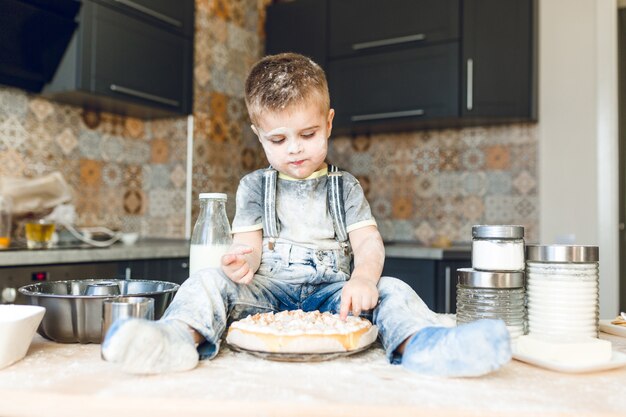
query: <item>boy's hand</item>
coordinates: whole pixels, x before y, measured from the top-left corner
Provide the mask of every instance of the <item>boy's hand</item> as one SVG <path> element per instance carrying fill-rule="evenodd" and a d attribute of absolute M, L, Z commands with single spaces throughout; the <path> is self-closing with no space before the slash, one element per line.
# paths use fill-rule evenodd
<path fill-rule="evenodd" d="M 361 311 L 373 309 L 377 304 L 379 294 L 375 283 L 367 278 L 360 278 L 353 277 L 347 282 L 343 288 L 341 296 L 340 317 L 344 321 L 347 317 L 350 310 L 354 316 L 359 316 Z"/>
<path fill-rule="evenodd" d="M 240 284 L 246 284 L 250 283 L 254 275 L 254 271 L 249 262 L 246 255 L 247 255 L 253 252 L 253 248 L 247 245 L 239 244 L 240 245 L 235 245 L 225 254 L 221 257 L 221 267 L 226 276 L 234 282 Z"/>

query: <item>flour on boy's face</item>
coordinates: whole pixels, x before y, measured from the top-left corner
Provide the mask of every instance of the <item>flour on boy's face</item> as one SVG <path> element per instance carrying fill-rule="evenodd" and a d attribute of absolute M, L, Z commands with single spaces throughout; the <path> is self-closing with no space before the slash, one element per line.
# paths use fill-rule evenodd
<path fill-rule="evenodd" d="M 294 178 L 301 179 L 306 178 L 324 166 L 328 147 L 328 139 L 330 135 L 334 113 L 332 109 L 326 114 L 320 111 L 318 106 L 305 105 L 287 109 L 281 112 L 264 112 L 258 119 L 258 124 L 252 126 L 264 149 L 266 156 L 272 167 L 282 173 Z"/>

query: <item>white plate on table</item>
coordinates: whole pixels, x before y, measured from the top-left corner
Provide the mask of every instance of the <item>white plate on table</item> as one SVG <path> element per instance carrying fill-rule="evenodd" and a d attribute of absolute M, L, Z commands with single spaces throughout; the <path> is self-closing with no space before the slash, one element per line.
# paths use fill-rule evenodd
<path fill-rule="evenodd" d="M 626 326 L 615 325 L 611 323 L 614 319 L 600 319 L 599 322 L 599 327 L 601 331 L 611 334 L 623 337 L 626 337 Z"/>
<path fill-rule="evenodd" d="M 626 354 L 614 350 L 610 361 L 601 363 L 586 365 L 577 365 L 545 360 L 535 357 L 518 353 L 513 350 L 513 358 L 520 361 L 550 370 L 567 373 L 587 373 L 608 370 L 623 367 L 626 363 Z"/>

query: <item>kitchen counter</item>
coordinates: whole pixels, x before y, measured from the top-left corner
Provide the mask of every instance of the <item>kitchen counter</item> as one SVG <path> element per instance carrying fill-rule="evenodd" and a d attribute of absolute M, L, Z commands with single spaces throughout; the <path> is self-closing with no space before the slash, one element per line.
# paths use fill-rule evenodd
<path fill-rule="evenodd" d="M 386 257 L 417 259 L 448 260 L 471 260 L 471 244 L 452 246 L 444 248 L 440 248 L 424 246 L 416 243 L 404 242 L 385 242 L 385 253 Z"/>
<path fill-rule="evenodd" d="M 137 376 L 121 373 L 115 366 L 100 359 L 99 345 L 59 344 L 45 340 L 36 335 L 26 358 L 10 367 L 0 370 L 0 415 L 17 417 L 36 416 L 90 417 L 124 415 L 145 416 L 295 416 L 406 416 L 410 415 L 453 416 L 623 416 L 626 405 L 626 368 L 587 374 L 564 374 L 546 370 L 513 360 L 499 371 L 483 377 L 450 379 L 420 376 L 388 363 L 380 346 L 376 346 L 362 353 L 326 362 L 310 363 L 285 363 L 268 361 L 224 348 L 213 361 L 204 361 L 193 371 L 155 376 Z M 615 349 L 626 353 L 626 338 L 602 334 L 602 338 L 610 339 Z"/>
<path fill-rule="evenodd" d="M 87 262 L 101 262 L 140 259 L 189 257 L 189 241 L 184 239 L 143 239 L 132 245 L 126 245 L 118 243 L 106 248 L 85 247 L 77 248 L 57 248 L 33 250 L 26 249 L 18 250 L 0 250 L 0 267 L 7 266 L 15 266 L 76 263 Z M 469 260 L 471 256 L 471 246 L 455 246 L 447 248 L 435 248 L 407 242 L 385 242 L 386 257 L 441 260 L 454 259 Z"/>
<path fill-rule="evenodd" d="M 79 248 L 58 248 L 31 250 L 27 249 L 17 250 L 0 250 L 0 267 L 7 266 L 79 263 L 84 262 L 101 262 L 140 259 L 151 259 L 189 257 L 189 241 L 184 239 L 141 239 L 131 246 L 120 243 L 116 243 L 106 248 L 85 247 Z"/>

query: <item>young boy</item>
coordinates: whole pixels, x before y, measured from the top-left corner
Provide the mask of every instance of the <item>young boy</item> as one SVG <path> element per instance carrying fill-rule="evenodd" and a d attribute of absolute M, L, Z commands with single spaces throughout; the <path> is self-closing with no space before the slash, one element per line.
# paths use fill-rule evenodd
<path fill-rule="evenodd" d="M 108 333 L 102 348 L 105 359 L 121 364 L 123 369 L 137 374 L 187 370 L 196 366 L 199 358 L 213 358 L 218 352 L 221 338 L 229 322 L 260 312 L 300 309 L 337 312 L 344 320 L 349 314 L 366 316 L 376 324 L 388 359 L 418 373 L 448 376 L 478 376 L 497 369 L 511 359 L 509 336 L 503 321 L 484 320 L 456 327 L 445 327 L 443 318 L 432 312 L 409 286 L 398 279 L 381 276 L 384 260 L 384 246 L 358 180 L 346 172 L 330 172 L 326 159 L 334 112 L 330 107 L 328 88 L 323 70 L 308 58 L 292 53 L 265 57 L 252 68 L 245 85 L 246 105 L 256 134 L 271 165 L 271 169 L 256 171 L 242 178 L 237 193 L 232 248 L 222 259 L 222 267 L 201 270 L 184 282 L 162 319 L 156 322 L 131 320 L 115 324 Z M 330 182 L 341 174 L 342 199 L 329 192 Z"/>

